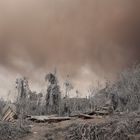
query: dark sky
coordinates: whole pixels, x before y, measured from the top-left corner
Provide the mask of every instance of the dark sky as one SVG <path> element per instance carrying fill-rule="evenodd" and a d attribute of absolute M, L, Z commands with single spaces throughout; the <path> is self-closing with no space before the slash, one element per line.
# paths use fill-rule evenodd
<path fill-rule="evenodd" d="M 8 91 L 11 84 L 18 75 L 26 75 L 31 81 L 35 88 L 39 87 L 39 83 L 44 80 L 43 77 L 47 71 L 52 70 L 56 67 L 59 72 L 60 78 L 65 78 L 68 73 L 71 77 L 72 81 L 79 87 L 82 85 L 88 85 L 91 81 L 102 80 L 106 77 L 111 79 L 119 73 L 123 69 L 127 68 L 127 66 L 131 65 L 135 62 L 139 62 L 140 58 L 140 0 L 11 0 L 0 0 L 0 73 L 0 79 L 3 81 L 0 87 L 4 95 Z M 7 78 L 7 74 L 9 75 L 9 79 Z"/>

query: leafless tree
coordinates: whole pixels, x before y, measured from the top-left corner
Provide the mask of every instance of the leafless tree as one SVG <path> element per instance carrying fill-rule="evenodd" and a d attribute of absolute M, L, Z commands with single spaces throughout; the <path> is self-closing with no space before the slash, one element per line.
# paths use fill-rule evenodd
<path fill-rule="evenodd" d="M 27 102 L 28 94 L 30 90 L 29 89 L 28 80 L 24 77 L 22 78 L 20 78 L 16 80 L 16 87 L 18 92 L 17 103 L 17 111 L 19 115 L 19 123 L 20 127 L 23 127 L 23 121 L 24 117 L 27 113 Z"/>
<path fill-rule="evenodd" d="M 69 75 L 67 75 L 67 78 L 65 82 L 64 81 L 65 91 L 65 98 L 69 98 L 69 94 L 72 89 L 74 88 L 69 78 Z"/>

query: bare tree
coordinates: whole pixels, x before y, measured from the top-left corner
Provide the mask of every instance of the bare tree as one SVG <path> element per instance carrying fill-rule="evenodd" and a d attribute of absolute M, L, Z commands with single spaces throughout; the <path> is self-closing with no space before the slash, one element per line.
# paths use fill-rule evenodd
<path fill-rule="evenodd" d="M 72 89 L 74 88 L 69 78 L 69 75 L 67 75 L 67 78 L 65 82 L 64 81 L 65 91 L 65 98 L 69 98 L 69 94 Z"/>
<path fill-rule="evenodd" d="M 64 112 L 66 115 L 70 115 L 70 100 L 69 102 L 70 95 L 69 95 L 71 90 L 74 88 L 69 78 L 69 75 L 67 75 L 67 78 L 64 83 L 65 91 L 65 95 L 64 100 L 65 98 L 64 103 Z"/>
<path fill-rule="evenodd" d="M 26 78 L 24 77 L 22 78 L 20 78 L 16 80 L 16 85 L 17 85 L 16 87 L 18 92 L 17 103 L 17 111 L 19 115 L 19 123 L 20 127 L 23 127 L 23 122 L 24 116 L 25 116 L 27 112 L 27 107 L 26 109 L 27 105 L 27 101 L 29 90 L 30 92 L 28 82 Z"/>

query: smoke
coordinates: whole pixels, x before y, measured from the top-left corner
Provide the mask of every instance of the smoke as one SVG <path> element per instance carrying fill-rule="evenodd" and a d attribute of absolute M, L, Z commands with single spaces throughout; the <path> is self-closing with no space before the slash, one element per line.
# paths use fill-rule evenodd
<path fill-rule="evenodd" d="M 16 0 L 10 1 L 6 0 L 4 1 L 0 0 L 0 62 L 1 66 L 6 68 L 9 72 L 15 74 L 19 73 L 23 75 L 26 75 L 34 81 L 39 82 L 41 81 L 40 77 L 42 78 L 47 71 L 51 70 L 56 66 L 60 73 L 60 75 L 64 78 L 68 73 L 75 82 L 82 85 L 91 83 L 89 81 L 99 80 L 103 80 L 104 76 L 112 78 L 123 69 L 137 61 L 138 63 L 140 59 L 139 51 L 140 53 L 140 26 L 140 16 L 139 14 L 140 4 L 139 0 L 108 0 L 104 1 L 100 0 L 56 0 Z"/>

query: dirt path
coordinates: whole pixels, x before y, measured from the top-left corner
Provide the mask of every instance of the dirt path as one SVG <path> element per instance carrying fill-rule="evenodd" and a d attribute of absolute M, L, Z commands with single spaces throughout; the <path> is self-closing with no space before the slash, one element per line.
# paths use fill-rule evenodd
<path fill-rule="evenodd" d="M 50 139 L 51 140 L 58 139 L 59 136 L 59 140 L 64 140 L 64 136 L 61 135 L 63 134 L 62 131 L 63 127 L 62 126 L 60 123 L 58 127 L 58 124 L 50 124 L 44 123 L 46 124 L 34 124 L 31 129 L 31 134 L 30 134 L 27 136 L 21 139 L 22 140 L 46 140 Z"/>
<path fill-rule="evenodd" d="M 48 128 L 42 125 L 43 126 L 37 125 L 39 124 L 35 124 L 31 126 L 31 134 L 30 134 L 22 139 L 23 140 L 43 140 L 44 136 L 45 138 L 45 133 L 47 132 Z"/>
<path fill-rule="evenodd" d="M 64 134 L 63 132 L 66 128 L 67 127 L 76 121 L 72 120 L 69 120 L 71 121 L 66 121 L 58 123 L 54 123 L 50 124 L 46 123 L 36 123 L 32 125 L 31 126 L 31 134 L 30 134 L 27 136 L 19 140 L 64 140 Z"/>
<path fill-rule="evenodd" d="M 65 140 L 65 132 L 70 125 L 75 123 L 88 122 L 88 121 L 90 122 L 94 122 L 99 123 L 104 121 L 103 119 L 99 119 L 87 120 L 89 121 L 85 120 L 85 121 L 81 119 L 74 119 L 66 121 L 65 121 L 58 123 L 50 123 L 52 124 L 44 123 L 34 123 L 31 127 L 31 134 L 30 134 L 27 136 L 19 140 Z"/>

